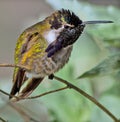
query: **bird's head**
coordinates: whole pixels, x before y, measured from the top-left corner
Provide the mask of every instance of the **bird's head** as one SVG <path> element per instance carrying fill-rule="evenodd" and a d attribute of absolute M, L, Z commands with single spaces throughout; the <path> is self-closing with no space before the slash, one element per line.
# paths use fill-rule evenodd
<path fill-rule="evenodd" d="M 59 10 L 55 12 L 51 15 L 45 19 L 49 25 L 49 30 L 45 34 L 45 38 L 49 43 L 50 44 L 46 50 L 48 52 L 50 50 L 52 50 L 50 55 L 51 55 L 55 54 L 52 52 L 55 52 L 59 50 L 64 47 L 66 47 L 73 44 L 79 37 L 83 31 L 83 30 L 85 26 L 85 25 L 89 24 L 93 24 L 108 23 L 112 23 L 112 21 L 83 21 L 76 15 L 72 12 L 68 10 L 62 9 L 60 10 Z"/>
<path fill-rule="evenodd" d="M 82 20 L 80 20 L 78 16 L 77 16 L 72 12 L 68 10 L 62 9 L 57 11 L 56 11 L 45 19 L 45 25 L 46 23 L 50 26 L 47 26 L 48 28 L 47 32 L 45 29 L 45 35 L 44 35 L 46 39 L 49 43 L 51 43 L 57 39 L 57 36 L 58 38 L 61 34 L 62 33 L 66 31 L 66 30 L 70 30 L 74 28 L 78 27 L 79 24 L 79 29 L 80 29 L 82 33 L 83 30 L 85 25 L 81 24 L 83 23 Z"/>
<path fill-rule="evenodd" d="M 78 16 L 77 16 L 72 12 L 69 10 L 68 10 L 63 9 L 59 10 L 54 13 L 50 16 L 50 18 L 49 22 L 51 26 L 51 29 L 56 29 L 65 28 L 72 27 L 76 27 L 81 24 L 82 24 L 82 20 L 80 20 Z"/>

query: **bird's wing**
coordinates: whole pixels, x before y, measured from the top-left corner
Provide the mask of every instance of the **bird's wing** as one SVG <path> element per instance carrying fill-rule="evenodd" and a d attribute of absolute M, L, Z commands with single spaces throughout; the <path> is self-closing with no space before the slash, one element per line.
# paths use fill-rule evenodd
<path fill-rule="evenodd" d="M 35 54 L 40 57 L 41 57 L 45 54 L 45 50 L 47 46 L 47 43 L 45 39 L 44 41 L 44 39 L 40 34 L 36 32 L 32 34 L 25 32 L 24 31 L 22 35 L 21 33 L 21 35 L 18 39 L 18 40 L 15 51 L 15 64 L 20 64 L 24 66 L 28 65 L 29 69 L 31 67 L 30 64 L 31 63 L 32 65 L 32 62 L 35 56 L 36 56 Z M 11 95 L 15 95 L 20 89 L 23 84 L 27 79 L 27 77 L 25 75 L 25 70 L 17 67 L 14 69 L 13 80 L 13 87 L 11 91 Z"/>

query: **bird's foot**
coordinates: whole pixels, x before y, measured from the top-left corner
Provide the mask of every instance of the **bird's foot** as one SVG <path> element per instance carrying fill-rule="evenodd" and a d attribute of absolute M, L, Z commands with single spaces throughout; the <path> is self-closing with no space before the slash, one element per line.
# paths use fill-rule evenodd
<path fill-rule="evenodd" d="M 47 77 L 51 80 L 53 80 L 54 76 L 54 74 L 52 74 Z"/>

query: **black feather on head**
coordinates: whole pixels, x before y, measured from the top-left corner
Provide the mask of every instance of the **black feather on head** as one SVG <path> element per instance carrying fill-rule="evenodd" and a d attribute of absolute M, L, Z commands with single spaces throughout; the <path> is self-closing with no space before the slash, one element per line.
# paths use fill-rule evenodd
<path fill-rule="evenodd" d="M 63 9 L 62 9 L 58 11 L 65 19 L 66 22 L 67 20 L 67 23 L 77 26 L 79 25 L 77 24 L 82 24 L 82 20 L 79 19 L 79 17 L 69 10 Z"/>

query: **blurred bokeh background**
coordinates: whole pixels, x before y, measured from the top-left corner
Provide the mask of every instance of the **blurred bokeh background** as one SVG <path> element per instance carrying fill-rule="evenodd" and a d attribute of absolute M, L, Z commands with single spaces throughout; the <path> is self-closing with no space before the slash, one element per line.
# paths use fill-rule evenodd
<path fill-rule="evenodd" d="M 64 8 L 69 9 L 73 11 L 83 20 L 112 20 L 116 23 L 112 24 L 100 25 L 91 25 L 86 27 L 83 34 L 79 39 L 74 46 L 74 49 L 69 63 L 59 72 L 55 74 L 67 80 L 72 82 L 93 96 L 106 106 L 113 113 L 120 119 L 120 93 L 119 89 L 120 84 L 119 77 L 119 65 L 117 65 L 115 69 L 110 65 L 116 63 L 119 59 L 119 53 L 117 56 L 117 60 L 109 64 L 103 63 L 103 69 L 109 67 L 109 71 L 102 71 L 102 73 L 98 73 L 97 70 L 91 69 L 98 65 L 102 60 L 106 60 L 107 56 L 116 54 L 119 52 L 120 44 L 120 13 L 120 1 L 118 0 L 44 0 L 23 0 L 0 0 L 0 63 L 14 63 L 14 50 L 16 43 L 17 39 L 23 30 L 50 15 L 54 11 L 58 9 Z M 79 94 L 72 90 L 66 90 L 37 99 L 33 100 L 28 100 L 15 104 L 24 111 L 30 116 L 34 118 L 40 122 L 113 122 L 110 118 L 93 104 Z M 7 120 L 11 122 L 16 122 L 17 118 L 18 122 L 24 122 L 24 117 L 10 105 L 7 103 L 9 98 L 4 95 L 0 94 L 0 116 Z M 12 80 L 13 68 L 0 68 L 0 88 L 8 92 L 11 90 L 12 84 Z M 39 94 L 43 92 L 63 86 L 63 85 L 55 81 L 51 81 L 46 78 L 42 84 L 37 88 L 33 95 Z M 94 77 L 90 75 L 85 75 L 85 77 L 81 79 L 75 79 L 79 76 L 88 71 L 88 74 L 91 73 L 95 72 Z M 114 59 L 114 55 L 111 59 L 110 60 Z M 117 72 L 115 72 L 117 68 Z"/>

